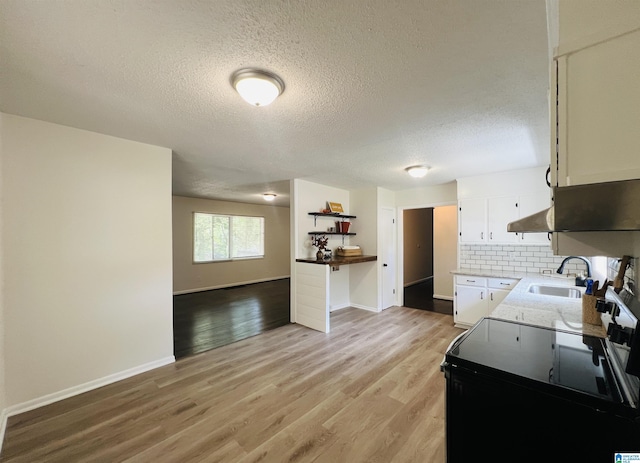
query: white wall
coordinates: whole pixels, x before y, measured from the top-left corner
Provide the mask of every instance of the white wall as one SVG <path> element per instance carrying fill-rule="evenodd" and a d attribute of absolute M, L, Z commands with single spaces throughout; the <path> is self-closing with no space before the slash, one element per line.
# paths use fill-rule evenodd
<path fill-rule="evenodd" d="M 312 247 L 309 232 L 315 230 L 319 231 L 335 225 L 332 219 L 324 217 L 318 218 L 314 226 L 314 216 L 307 215 L 311 212 L 318 212 L 325 207 L 328 201 L 341 203 L 346 214 L 354 214 L 350 207 L 350 196 L 349 191 L 303 180 L 295 179 L 293 187 L 293 201 L 292 206 L 295 210 L 294 229 L 295 255 L 292 259 L 292 267 L 296 258 L 314 258 L 318 248 Z M 350 266 L 342 266 L 339 271 L 330 273 L 330 309 L 342 308 L 349 305 L 349 280 Z M 333 250 L 343 243 L 339 235 L 331 236 L 328 245 Z M 346 236 L 344 245 L 350 244 L 350 237 Z M 359 219 L 355 219 L 353 227 L 357 228 Z M 293 306 L 296 297 L 292 294 L 291 302 Z M 292 277 L 296 270 L 292 268 Z M 295 287 L 293 280 L 291 287 Z"/>
<path fill-rule="evenodd" d="M 432 207 L 439 205 L 445 205 L 457 202 L 457 183 L 455 181 L 445 184 L 423 187 L 405 190 L 397 191 L 395 195 L 395 205 L 399 208 L 406 208 L 404 209 L 423 207 L 427 206 Z"/>
<path fill-rule="evenodd" d="M 353 231 L 358 234 L 350 239 L 351 244 L 361 246 L 364 255 L 379 255 L 378 248 L 378 188 L 369 188 L 350 192 L 350 202 L 353 213 L 358 216 L 352 223 Z M 349 276 L 350 306 L 371 310 L 378 310 L 378 273 L 381 262 L 377 261 L 357 264 L 348 266 L 350 274 Z"/>
<path fill-rule="evenodd" d="M 289 208 L 270 205 L 262 205 L 173 196 L 173 289 L 176 294 L 270 280 L 290 276 L 290 225 Z M 211 263 L 193 263 L 193 212 L 207 212 L 211 213 L 265 217 L 265 258 Z"/>
<path fill-rule="evenodd" d="M 550 191 L 545 182 L 545 174 L 548 166 L 537 167 L 501 172 L 476 176 L 461 178 L 457 181 L 457 199 L 476 198 L 484 198 L 501 196 L 522 195 L 531 195 L 533 194 L 550 196 Z"/>
<path fill-rule="evenodd" d="M 450 272 L 457 268 L 457 242 L 458 238 L 457 223 L 457 206 L 451 205 L 449 206 L 442 206 L 434 208 L 434 225 L 433 229 L 434 237 L 433 263 L 434 283 L 434 297 L 444 299 L 453 299 L 454 291 L 453 276 Z"/>
<path fill-rule="evenodd" d="M 17 116 L 2 115 L 2 163 L 4 297 L 6 405 L 16 413 L 168 362 L 173 361 L 171 223 L 171 150 Z"/>

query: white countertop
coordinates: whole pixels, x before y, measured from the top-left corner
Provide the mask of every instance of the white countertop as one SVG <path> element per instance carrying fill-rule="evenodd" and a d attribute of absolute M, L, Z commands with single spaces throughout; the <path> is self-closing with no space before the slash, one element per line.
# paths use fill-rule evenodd
<path fill-rule="evenodd" d="M 517 278 L 521 280 L 500 304 L 490 313 L 489 317 L 521 322 L 529 324 L 602 337 L 606 336 L 605 327 L 582 323 L 582 300 L 578 298 L 570 298 L 535 294 L 527 291 L 532 284 L 551 286 L 573 287 L 584 292 L 585 288 L 575 287 L 575 279 L 564 276 L 529 274 L 517 274 L 482 270 L 477 272 L 471 269 L 459 269 L 451 272 L 452 274 L 471 275 L 502 278 Z"/>

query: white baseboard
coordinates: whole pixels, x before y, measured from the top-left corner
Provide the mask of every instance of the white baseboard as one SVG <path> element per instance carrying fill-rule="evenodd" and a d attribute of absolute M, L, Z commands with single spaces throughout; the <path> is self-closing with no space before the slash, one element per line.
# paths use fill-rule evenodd
<path fill-rule="evenodd" d="M 348 303 L 340 303 L 342 304 L 337 304 L 333 306 L 330 306 L 329 313 L 330 311 L 330 313 L 335 311 L 344 309 L 353 306 Z"/>
<path fill-rule="evenodd" d="M 351 308 L 352 307 L 356 308 L 373 312 L 379 312 L 379 310 L 377 308 L 363 305 L 357 304 L 351 304 Z"/>
<path fill-rule="evenodd" d="M 9 407 L 4 410 L 5 418 L 19 414 L 74 396 L 102 387 L 107 385 L 175 362 L 175 358 L 173 355 L 168 357 L 144 364 L 117 373 L 66 389 L 18 404 Z"/>
<path fill-rule="evenodd" d="M 250 284 L 272 281 L 283 279 L 290 278 L 290 274 L 285 276 L 279 276 L 260 279 L 237 282 L 227 284 L 210 286 L 206 287 L 196 288 L 184 290 L 174 291 L 172 295 L 179 295 L 192 293 L 233 287 L 245 285 Z"/>
<path fill-rule="evenodd" d="M 6 430 L 7 420 L 8 418 L 7 409 L 3 409 L 1 410 L 0 411 L 0 455 L 1 455 L 5 432 Z"/>
<path fill-rule="evenodd" d="M 434 294 L 433 297 L 434 299 L 438 299 L 452 301 L 455 299 L 451 296 L 440 295 Z"/>
<path fill-rule="evenodd" d="M 374 312 L 378 312 L 378 309 L 374 307 L 367 306 L 356 304 L 351 303 L 347 303 L 345 304 L 338 305 L 330 307 L 330 313 L 339 310 L 352 307 L 352 308 L 356 308 Z"/>

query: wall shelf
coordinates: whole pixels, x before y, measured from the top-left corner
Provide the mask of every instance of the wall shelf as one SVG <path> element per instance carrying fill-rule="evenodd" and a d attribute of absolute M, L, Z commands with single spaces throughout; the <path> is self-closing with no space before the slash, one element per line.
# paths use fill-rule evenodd
<path fill-rule="evenodd" d="M 341 233 L 343 232 L 331 232 L 315 231 L 311 231 L 313 232 L 308 232 L 309 235 L 345 235 L 352 236 L 357 234 L 353 232 Z"/>
<path fill-rule="evenodd" d="M 310 212 L 307 214 L 314 217 L 314 227 L 318 226 L 317 225 L 317 217 L 326 217 L 334 219 L 341 219 L 342 223 L 346 219 L 353 219 L 358 218 L 354 215 L 352 215 L 337 213 Z M 313 231 L 308 233 L 310 235 L 340 235 L 342 238 L 342 243 L 344 246 L 344 236 L 353 236 L 357 234 L 353 232 L 342 233 L 344 232 Z"/>
<path fill-rule="evenodd" d="M 331 213 L 313 212 L 309 212 L 308 215 L 314 216 L 314 228 L 317 224 L 316 223 L 318 217 L 340 218 L 341 219 L 354 219 L 358 217 L 351 215 L 336 213 Z"/>

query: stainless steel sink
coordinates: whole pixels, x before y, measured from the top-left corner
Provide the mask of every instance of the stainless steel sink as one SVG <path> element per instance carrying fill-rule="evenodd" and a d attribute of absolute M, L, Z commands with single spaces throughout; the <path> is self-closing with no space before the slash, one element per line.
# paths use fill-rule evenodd
<path fill-rule="evenodd" d="M 536 294 L 551 296 L 571 298 L 580 298 L 582 295 L 580 290 L 571 287 L 551 286 L 533 284 L 528 287 L 528 292 Z"/>

